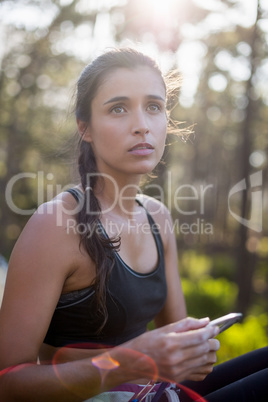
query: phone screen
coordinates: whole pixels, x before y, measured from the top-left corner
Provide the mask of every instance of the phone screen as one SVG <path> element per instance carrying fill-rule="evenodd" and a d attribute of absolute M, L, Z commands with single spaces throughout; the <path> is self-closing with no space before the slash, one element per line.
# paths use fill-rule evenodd
<path fill-rule="evenodd" d="M 242 313 L 231 313 L 224 316 L 223 316 L 211 321 L 208 325 L 212 325 L 217 326 L 220 328 L 220 333 L 224 331 L 242 319 Z"/>

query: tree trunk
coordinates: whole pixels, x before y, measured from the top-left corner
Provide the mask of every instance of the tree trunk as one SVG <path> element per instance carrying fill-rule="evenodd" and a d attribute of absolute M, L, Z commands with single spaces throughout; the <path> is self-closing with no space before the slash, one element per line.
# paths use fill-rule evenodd
<path fill-rule="evenodd" d="M 257 44 L 259 37 L 257 23 L 260 17 L 260 6 L 258 0 L 257 18 L 254 26 L 252 30 L 252 34 L 250 44 L 252 50 L 251 57 L 251 76 L 247 83 L 246 89 L 246 93 L 248 100 L 248 105 L 246 111 L 246 117 L 242 125 L 242 133 L 243 139 L 240 150 L 240 164 L 242 177 L 240 178 L 246 180 L 248 192 L 247 190 L 242 191 L 241 208 L 241 218 L 247 219 L 249 214 L 251 196 L 249 196 L 250 188 L 250 183 L 248 183 L 250 172 L 249 158 L 252 151 L 252 125 L 256 110 L 256 105 L 255 101 L 251 99 L 250 94 L 253 89 L 252 80 L 256 70 L 258 61 L 257 54 Z M 245 314 L 250 306 L 253 290 L 253 276 L 256 266 L 258 258 L 255 252 L 249 251 L 247 243 L 250 236 L 250 230 L 246 225 L 240 224 L 238 231 L 240 241 L 237 250 L 237 282 L 239 290 L 237 302 L 237 310 Z"/>

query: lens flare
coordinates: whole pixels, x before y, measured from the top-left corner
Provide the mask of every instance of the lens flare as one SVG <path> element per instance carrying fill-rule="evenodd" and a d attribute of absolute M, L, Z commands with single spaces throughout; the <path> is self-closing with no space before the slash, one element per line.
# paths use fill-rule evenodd
<path fill-rule="evenodd" d="M 117 361 L 111 358 L 111 357 L 108 352 L 106 354 L 98 356 L 92 358 L 92 363 L 93 365 L 101 370 L 109 370 L 107 371 L 113 370 L 119 367 L 120 365 L 121 364 Z"/>
<path fill-rule="evenodd" d="M 87 357 L 91 359 L 92 365 L 99 370 L 100 378 L 100 385 L 101 389 L 108 373 L 120 367 L 120 362 L 112 358 L 108 350 L 103 353 L 104 345 L 84 343 L 84 344 L 69 345 L 58 349 L 53 358 L 52 362 L 56 376 L 63 386 L 71 392 L 81 397 L 83 393 L 83 390 L 73 384 L 72 385 L 66 382 L 61 376 L 58 370 L 58 365 L 69 360 L 70 356 L 70 349 L 78 349 L 81 354 L 79 357 L 83 359 Z M 182 384 L 176 384 L 170 379 L 159 376 L 156 364 L 152 359 L 142 353 L 130 349 L 117 347 L 118 354 L 120 351 L 124 357 L 124 362 L 126 359 L 130 362 L 139 360 L 138 369 L 130 364 L 128 367 L 129 373 L 136 374 L 138 378 L 151 378 L 151 380 L 144 388 L 146 395 L 155 382 L 163 382 L 167 384 L 173 384 L 191 398 L 191 401 L 206 402 L 206 399 L 202 398 L 199 394 Z M 93 348 L 97 354 L 99 349 L 101 349 L 99 354 L 93 357 L 91 355 Z M 10 368 L 0 372 L 1 376 L 2 375 L 14 368 Z M 144 396 L 143 390 L 141 395 L 139 397 Z"/>

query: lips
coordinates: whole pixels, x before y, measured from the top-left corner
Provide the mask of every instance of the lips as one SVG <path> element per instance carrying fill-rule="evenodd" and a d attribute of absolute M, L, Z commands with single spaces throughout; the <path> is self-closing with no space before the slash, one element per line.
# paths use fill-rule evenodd
<path fill-rule="evenodd" d="M 129 153 L 136 156 L 145 156 L 149 155 L 154 152 L 154 148 L 151 144 L 147 143 L 140 143 L 138 144 L 137 144 L 129 150 Z"/>
<path fill-rule="evenodd" d="M 154 149 L 152 145 L 148 143 L 140 143 L 136 145 L 129 150 L 129 152 L 130 152 L 138 150 L 152 150 Z"/>

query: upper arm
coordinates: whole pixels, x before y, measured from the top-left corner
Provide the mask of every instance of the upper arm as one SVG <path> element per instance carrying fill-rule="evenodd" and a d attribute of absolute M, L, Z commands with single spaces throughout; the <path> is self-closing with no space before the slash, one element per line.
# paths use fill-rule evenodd
<path fill-rule="evenodd" d="M 152 215 L 154 220 L 159 226 L 164 248 L 165 264 L 165 269 L 167 285 L 167 298 L 164 307 L 155 319 L 155 322 L 158 327 L 171 323 L 186 317 L 186 308 L 184 296 L 182 290 L 181 281 L 179 273 L 177 249 L 176 240 L 173 225 L 173 221 L 167 208 L 162 204 L 160 202 L 153 199 L 146 199 L 146 207 Z"/>
<path fill-rule="evenodd" d="M 64 250 L 68 247 L 68 238 L 63 227 L 55 225 L 55 216 L 47 214 L 40 214 L 36 213 L 29 221 L 16 244 L 10 259 L 5 288 L 0 314 L 0 368 L 31 361 L 36 361 L 39 349 L 42 343 L 66 278 L 70 272 L 70 262 L 66 261 Z"/>

